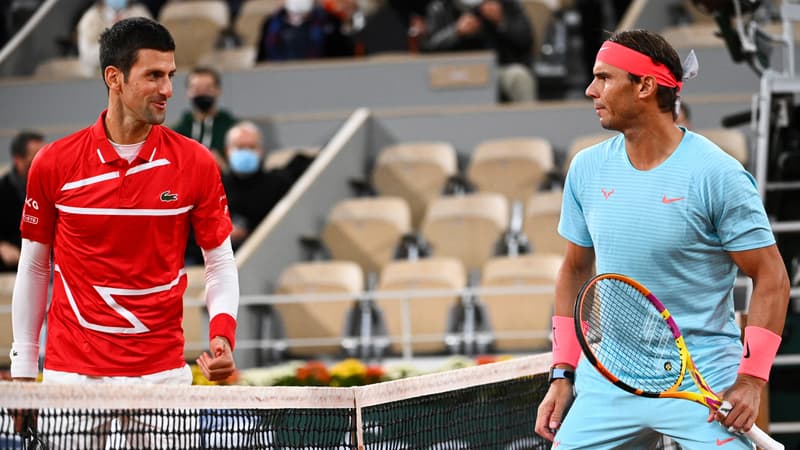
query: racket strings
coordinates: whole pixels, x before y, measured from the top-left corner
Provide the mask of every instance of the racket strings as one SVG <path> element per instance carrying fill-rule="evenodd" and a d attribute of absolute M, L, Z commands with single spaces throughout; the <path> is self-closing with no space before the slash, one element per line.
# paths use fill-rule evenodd
<path fill-rule="evenodd" d="M 679 380 L 681 370 L 681 356 L 670 329 L 658 311 L 643 294 L 634 287 L 620 280 L 612 278 L 605 278 L 597 281 L 587 290 L 583 298 L 580 311 L 587 343 L 598 362 L 624 383 L 634 388 L 649 392 L 661 392 L 672 388 Z"/>

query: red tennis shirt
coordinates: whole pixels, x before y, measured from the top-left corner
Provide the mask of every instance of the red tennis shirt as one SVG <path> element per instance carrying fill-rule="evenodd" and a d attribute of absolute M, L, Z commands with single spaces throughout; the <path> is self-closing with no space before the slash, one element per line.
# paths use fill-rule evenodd
<path fill-rule="evenodd" d="M 232 230 L 224 191 L 217 166 L 210 152 L 200 144 L 159 125 L 153 126 L 137 157 L 130 163 L 120 157 L 105 136 L 104 111 L 94 125 L 47 145 L 36 156 L 29 174 L 26 203 L 21 224 L 22 238 L 52 245 L 55 271 L 51 304 L 48 312 L 45 368 L 97 376 L 139 376 L 184 366 L 183 295 L 187 284 L 184 266 L 184 253 L 191 224 L 199 247 L 212 249 L 222 244 Z"/>

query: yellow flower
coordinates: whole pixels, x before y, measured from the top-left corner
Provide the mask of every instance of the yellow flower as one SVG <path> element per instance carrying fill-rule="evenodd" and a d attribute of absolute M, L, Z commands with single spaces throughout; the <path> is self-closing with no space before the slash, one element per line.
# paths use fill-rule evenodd
<path fill-rule="evenodd" d="M 354 358 L 350 358 L 342 361 L 333 366 L 330 371 L 332 377 L 344 378 L 348 378 L 356 376 L 363 376 L 366 374 L 367 370 L 366 366 L 360 361 Z"/>

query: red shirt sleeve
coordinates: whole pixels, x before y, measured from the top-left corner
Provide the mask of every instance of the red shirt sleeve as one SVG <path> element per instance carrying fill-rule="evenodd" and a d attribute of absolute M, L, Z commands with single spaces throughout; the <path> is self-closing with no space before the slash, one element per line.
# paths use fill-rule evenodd
<path fill-rule="evenodd" d="M 230 234 L 233 228 L 229 214 L 227 199 L 221 180 L 220 172 L 210 152 L 204 149 L 203 155 L 198 157 L 198 172 L 195 179 L 198 196 L 194 207 L 191 212 L 191 224 L 195 234 L 195 239 L 198 246 L 204 249 L 212 249 L 221 245 Z"/>
<path fill-rule="evenodd" d="M 53 241 L 57 216 L 56 202 L 57 186 L 59 178 L 54 170 L 57 166 L 54 162 L 54 153 L 52 144 L 43 148 L 36 156 L 33 161 L 28 175 L 25 204 L 23 210 L 20 228 L 22 238 L 50 245 Z"/>

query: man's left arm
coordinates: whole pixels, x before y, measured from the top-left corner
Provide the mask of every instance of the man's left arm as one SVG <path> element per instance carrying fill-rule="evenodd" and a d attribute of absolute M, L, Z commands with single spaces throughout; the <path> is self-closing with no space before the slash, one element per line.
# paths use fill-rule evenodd
<path fill-rule="evenodd" d="M 790 286 L 788 276 L 777 246 L 773 245 L 766 247 L 744 251 L 728 252 L 741 271 L 752 279 L 753 286 L 744 338 L 744 350 L 736 382 L 724 393 L 724 399 L 731 403 L 732 409 L 726 418 L 717 413 L 717 419 L 727 427 L 747 431 L 753 426 L 758 414 L 762 389 L 769 376 L 769 370 L 776 354 L 785 320 L 788 303 Z"/>
<path fill-rule="evenodd" d="M 212 354 L 204 353 L 197 359 L 197 363 L 206 378 L 212 381 L 224 380 L 234 373 L 236 368 L 232 352 L 235 345 L 236 322 L 239 300 L 238 274 L 230 239 L 228 237 L 219 247 L 209 250 L 203 249 L 205 265 L 206 303 L 210 319 L 209 332 L 209 348 Z"/>

